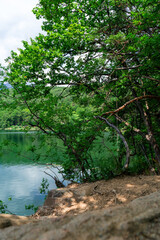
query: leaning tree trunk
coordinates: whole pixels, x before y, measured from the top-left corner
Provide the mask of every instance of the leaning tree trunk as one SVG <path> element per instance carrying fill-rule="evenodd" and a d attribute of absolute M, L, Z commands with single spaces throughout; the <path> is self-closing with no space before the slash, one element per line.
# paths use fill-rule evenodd
<path fill-rule="evenodd" d="M 126 140 L 119 129 L 113 124 L 109 122 L 106 118 L 100 116 L 96 116 L 96 118 L 97 118 L 104 121 L 111 127 L 116 130 L 116 131 L 122 140 L 125 146 L 126 150 L 126 161 L 124 165 L 124 169 L 127 169 L 129 165 L 130 161 L 130 150 L 128 144 Z"/>

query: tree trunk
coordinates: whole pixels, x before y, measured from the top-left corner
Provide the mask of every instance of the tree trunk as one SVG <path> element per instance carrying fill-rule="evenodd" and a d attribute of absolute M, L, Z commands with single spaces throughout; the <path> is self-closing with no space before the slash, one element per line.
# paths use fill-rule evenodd
<path fill-rule="evenodd" d="M 125 146 L 126 150 L 126 161 L 124 167 L 126 169 L 128 168 L 130 160 L 130 150 L 128 144 L 126 140 L 119 129 L 113 124 L 111 123 L 105 118 L 98 116 L 96 116 L 96 118 L 100 118 L 99 119 L 104 121 L 111 127 L 116 130 L 116 131 L 122 140 Z"/>
<path fill-rule="evenodd" d="M 136 101 L 137 106 L 140 112 L 145 124 L 147 129 L 147 133 L 146 138 L 150 143 L 153 149 L 155 154 L 155 158 L 159 164 L 160 166 L 160 149 L 158 145 L 154 136 L 154 132 L 153 134 L 151 119 L 149 122 L 149 116 L 139 101 Z M 137 97 L 135 90 L 132 87 L 132 92 L 135 98 L 136 97 Z"/>

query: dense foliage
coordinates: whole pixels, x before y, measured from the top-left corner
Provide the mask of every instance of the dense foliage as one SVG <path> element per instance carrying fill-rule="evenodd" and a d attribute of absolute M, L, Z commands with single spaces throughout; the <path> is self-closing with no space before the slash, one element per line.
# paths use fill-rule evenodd
<path fill-rule="evenodd" d="M 75 176 L 75 171 L 82 180 L 92 180 L 118 174 L 129 166 L 129 172 L 134 164 L 139 172 L 144 168 L 154 168 L 158 172 L 160 161 L 160 151 L 159 144 L 160 140 L 159 127 L 160 120 L 159 95 L 160 79 L 159 81 L 160 43 L 159 29 L 160 25 L 159 0 L 100 0 L 96 1 L 74 0 L 40 0 L 38 5 L 33 11 L 36 17 L 44 19 L 42 28 L 45 32 L 29 42 L 23 41 L 24 49 L 19 49 L 19 53 L 12 52 L 8 60 L 8 66 L 2 70 L 4 82 L 9 82 L 14 89 L 11 97 L 15 100 L 10 108 L 18 105 L 29 110 L 27 121 L 30 126 L 36 126 L 44 133 L 48 135 L 54 135 L 62 140 L 66 148 L 67 157 L 64 163 L 64 173 L 71 178 Z M 94 155 L 95 140 L 105 138 L 106 144 L 110 141 L 114 143 L 117 152 L 111 160 L 104 157 L 100 159 Z M 5 96 L 9 96 L 9 91 L 2 85 L 1 90 L 1 105 L 5 106 Z M 58 88 L 58 94 L 52 94 L 54 89 L 63 84 L 63 88 Z"/>

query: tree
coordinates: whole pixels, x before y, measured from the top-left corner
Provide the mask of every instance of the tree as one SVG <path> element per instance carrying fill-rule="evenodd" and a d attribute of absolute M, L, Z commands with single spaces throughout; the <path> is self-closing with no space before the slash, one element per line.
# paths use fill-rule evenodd
<path fill-rule="evenodd" d="M 41 34 L 34 39 L 30 43 L 23 41 L 24 49 L 19 49 L 19 54 L 12 52 L 8 62 L 4 80 L 10 83 L 14 89 L 15 102 L 23 104 L 29 109 L 31 117 L 29 122 L 31 126 L 36 126 L 47 134 L 54 134 L 62 139 L 67 148 L 71 163 L 82 171 L 84 179 L 88 177 L 88 169 L 93 170 L 92 160 L 88 160 L 88 150 L 96 137 L 101 135 L 107 125 L 120 136 L 124 144 L 121 148 L 120 142 L 119 160 L 120 166 L 128 167 L 132 155 L 143 157 L 152 165 L 154 160 L 160 165 L 159 135 L 157 130 L 159 121 L 159 52 L 160 43 L 159 26 L 159 0 L 145 0 L 122 0 L 94 1 L 74 0 L 40 0 L 38 5 L 33 11 L 38 19 L 44 18 L 42 29 L 46 32 L 45 36 Z M 59 95 L 53 95 L 52 91 L 58 84 L 66 86 Z M 68 94 L 72 100 L 72 103 L 64 101 Z M 128 154 L 124 165 L 125 147 Z"/>

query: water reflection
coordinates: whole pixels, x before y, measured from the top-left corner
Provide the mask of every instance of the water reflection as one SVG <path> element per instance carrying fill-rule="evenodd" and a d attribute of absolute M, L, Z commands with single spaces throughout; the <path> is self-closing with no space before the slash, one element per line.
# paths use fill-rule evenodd
<path fill-rule="evenodd" d="M 49 180 L 49 189 L 57 188 L 56 187 L 54 180 L 43 172 L 46 171 L 45 166 L 40 165 L 36 165 L 32 162 L 21 156 L 16 156 L 18 155 L 11 151 L 6 151 L 6 149 L 0 157 L 0 200 L 4 201 L 7 205 L 9 210 L 13 213 L 20 215 L 29 215 L 34 212 L 31 210 L 25 210 L 25 205 L 34 204 L 35 206 L 39 206 L 43 204 L 44 199 L 44 195 L 40 194 L 39 189 L 43 177 Z M 30 144 L 32 140 L 31 136 L 27 135 L 23 133 L 1 133 L 0 138 L 0 142 L 5 139 L 11 140 L 18 144 L 18 149 L 27 149 L 28 145 Z M 58 172 L 58 171 L 55 167 L 54 171 L 58 176 L 61 181 L 62 177 Z M 12 197 L 12 201 L 8 201 L 8 197 Z"/>
<path fill-rule="evenodd" d="M 8 208 L 10 211 L 19 215 L 29 215 L 33 213 L 33 211 L 29 210 L 25 211 L 25 205 L 34 204 L 35 206 L 39 206 L 43 204 L 44 196 L 45 195 L 40 194 L 39 189 L 42 179 L 43 178 L 47 178 L 49 182 L 49 189 L 57 188 L 52 178 L 48 177 L 44 172 L 45 168 L 41 166 L 17 165 L 19 166 L 6 166 L 0 165 L 0 199 L 4 201 L 8 206 Z M 57 169 L 54 169 L 54 172 L 58 175 L 60 179 L 62 179 L 60 175 L 58 173 Z M 12 197 L 12 201 L 8 201 L 8 197 Z"/>
<path fill-rule="evenodd" d="M 0 148 L 0 163 L 7 164 L 7 165 L 28 164 L 33 164 L 35 159 L 36 155 L 39 155 L 41 157 L 37 160 L 42 163 L 46 162 L 55 163 L 61 163 L 63 160 L 65 151 L 65 147 L 63 145 L 62 141 L 58 139 L 53 136 L 46 136 L 45 134 L 41 134 L 37 132 L 30 132 L 26 134 L 27 133 L 21 132 L 12 132 L 0 131 L 0 146 L 2 146 L 2 148 Z M 37 150 L 32 151 L 33 148 Z"/>

